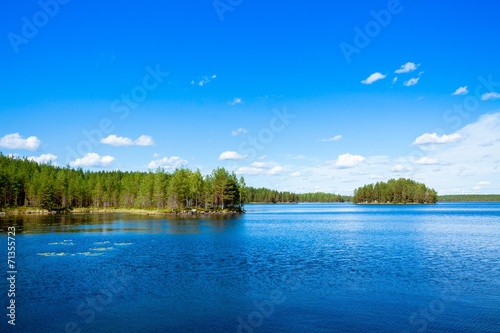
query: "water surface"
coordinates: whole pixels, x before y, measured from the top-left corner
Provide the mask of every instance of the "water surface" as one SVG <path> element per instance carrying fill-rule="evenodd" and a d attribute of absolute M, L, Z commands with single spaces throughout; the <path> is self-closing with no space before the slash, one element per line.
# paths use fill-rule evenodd
<path fill-rule="evenodd" d="M 500 332 L 500 203 L 445 203 L 430 206 L 404 205 L 301 204 L 297 205 L 246 205 L 247 213 L 233 218 L 176 219 L 161 217 L 117 215 L 41 216 L 7 217 L 0 220 L 3 230 L 0 247 L 5 249 L 7 226 L 17 226 L 16 332 L 204 332 Z M 6 305 L 8 285 L 2 278 L 2 301 Z M 0 327 L 8 329 L 4 313 Z"/>

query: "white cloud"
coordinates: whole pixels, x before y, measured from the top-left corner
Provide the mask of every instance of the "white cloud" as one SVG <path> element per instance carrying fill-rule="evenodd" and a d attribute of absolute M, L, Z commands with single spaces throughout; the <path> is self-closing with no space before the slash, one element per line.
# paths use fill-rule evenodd
<path fill-rule="evenodd" d="M 244 128 L 239 128 L 237 129 L 232 131 L 231 134 L 231 135 L 236 136 L 240 134 L 244 134 L 248 133 L 248 130 Z"/>
<path fill-rule="evenodd" d="M 410 169 L 409 167 L 404 165 L 399 164 L 397 165 L 396 165 L 391 168 L 391 172 L 400 173 L 408 172 L 411 171 L 411 167 Z"/>
<path fill-rule="evenodd" d="M 372 74 L 367 78 L 361 81 L 362 84 L 371 84 L 377 81 L 385 78 L 387 76 L 379 72 L 376 72 Z"/>
<path fill-rule="evenodd" d="M 112 134 L 105 138 L 101 139 L 100 143 L 118 147 L 119 146 L 150 146 L 154 144 L 154 142 L 151 136 L 143 135 L 141 135 L 138 139 L 134 140 L 131 140 L 133 139 L 127 137 L 123 137 Z"/>
<path fill-rule="evenodd" d="M 228 104 L 233 106 L 234 105 L 240 104 L 242 103 L 242 99 L 238 97 L 235 97 L 232 101 L 228 102 Z"/>
<path fill-rule="evenodd" d="M 21 149 L 33 151 L 37 149 L 42 142 L 35 136 L 31 136 L 25 139 L 18 133 L 11 133 L 13 134 L 8 134 L 1 138 L 0 139 L 0 147 L 11 149 Z"/>
<path fill-rule="evenodd" d="M 269 176 L 270 175 L 276 175 L 282 173 L 284 170 L 284 168 L 280 166 L 276 166 L 272 168 L 268 171 Z"/>
<path fill-rule="evenodd" d="M 365 157 L 364 157 L 360 155 L 353 155 L 348 153 L 346 154 L 339 155 L 339 156 L 335 164 L 337 168 L 350 168 L 358 165 L 364 161 L 365 161 Z"/>
<path fill-rule="evenodd" d="M 296 172 L 290 173 L 290 176 L 294 177 L 298 177 L 301 176 L 301 173 L 297 171 Z"/>
<path fill-rule="evenodd" d="M 235 151 L 228 151 L 221 153 L 218 159 L 221 160 L 240 160 L 244 159 L 249 156 L 248 155 L 244 155 L 239 153 Z"/>
<path fill-rule="evenodd" d="M 166 157 L 159 159 L 151 161 L 147 166 L 149 169 L 153 169 L 162 168 L 166 170 L 173 170 L 182 166 L 188 163 L 189 162 L 177 156 L 173 156 L 171 157 Z"/>
<path fill-rule="evenodd" d="M 53 154 L 42 154 L 39 156 L 33 156 L 26 158 L 29 160 L 36 162 L 40 164 L 45 164 L 50 162 L 54 162 L 57 158 L 57 156 Z"/>
<path fill-rule="evenodd" d="M 342 135 L 336 135 L 330 138 L 320 140 L 323 142 L 325 142 L 338 141 L 342 139 L 343 138 Z"/>
<path fill-rule="evenodd" d="M 398 74 L 403 73 L 408 73 L 413 71 L 417 69 L 420 65 L 421 64 L 416 65 L 415 63 L 411 62 L 407 62 L 407 63 L 401 66 L 400 69 L 399 69 L 394 72 Z"/>
<path fill-rule="evenodd" d="M 404 82 L 403 85 L 408 87 L 413 86 L 417 84 L 418 84 L 420 78 L 411 78 L 411 79 Z"/>
<path fill-rule="evenodd" d="M 492 183 L 489 181 L 481 181 L 476 184 L 478 185 L 489 185 Z"/>
<path fill-rule="evenodd" d="M 463 86 L 465 87 L 460 87 L 456 89 L 457 90 L 450 95 L 465 95 L 469 93 L 468 88 L 468 86 Z"/>
<path fill-rule="evenodd" d="M 111 164 L 115 159 L 114 157 L 108 155 L 106 156 L 101 156 L 96 153 L 88 153 L 82 158 L 80 158 L 73 161 L 68 164 L 72 167 L 88 167 L 107 166 Z"/>
<path fill-rule="evenodd" d="M 393 84 L 397 82 L 398 81 L 398 77 L 394 77 L 392 81 Z"/>
<path fill-rule="evenodd" d="M 414 145 L 433 144 L 442 144 L 453 143 L 458 141 L 462 139 L 462 135 L 458 133 L 454 133 L 449 135 L 444 134 L 440 136 L 436 133 L 426 133 L 422 135 L 418 137 L 417 137 L 413 143 Z"/>
<path fill-rule="evenodd" d="M 425 165 L 432 165 L 439 164 L 439 160 L 437 158 L 433 158 L 425 156 L 415 161 L 416 164 Z"/>
<path fill-rule="evenodd" d="M 168 170 L 172 170 L 176 168 L 181 167 L 185 164 L 187 163 L 187 161 L 180 158 L 181 157 L 174 156 L 172 157 L 166 157 L 159 159 L 151 161 L 147 166 L 149 169 L 155 169 L 160 168 Z"/>
<path fill-rule="evenodd" d="M 500 93 L 495 92 L 491 92 L 489 93 L 485 93 L 481 96 L 481 100 L 485 101 L 488 100 L 492 99 L 492 100 L 496 99 L 500 99 Z"/>
<path fill-rule="evenodd" d="M 125 137 L 121 137 L 114 135 L 109 135 L 109 136 L 100 140 L 101 143 L 116 146 L 126 146 L 133 145 L 133 141 L 129 138 Z"/>

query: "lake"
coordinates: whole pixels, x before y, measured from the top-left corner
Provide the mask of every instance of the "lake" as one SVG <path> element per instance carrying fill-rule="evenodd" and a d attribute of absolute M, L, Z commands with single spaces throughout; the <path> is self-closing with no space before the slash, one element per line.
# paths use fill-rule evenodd
<path fill-rule="evenodd" d="M 2 315 L 0 331 L 33 332 L 367 332 L 500 332 L 500 203 L 441 203 L 436 205 L 363 205 L 339 204 L 246 205 L 247 214 L 235 217 L 178 219 L 166 217 L 119 215 L 34 216 L 0 218 L 2 233 L 0 247 L 4 262 L 2 276 L 7 276 L 7 227 L 16 226 L 15 331 L 7 322 L 9 281 L 2 277 L 1 285 Z"/>

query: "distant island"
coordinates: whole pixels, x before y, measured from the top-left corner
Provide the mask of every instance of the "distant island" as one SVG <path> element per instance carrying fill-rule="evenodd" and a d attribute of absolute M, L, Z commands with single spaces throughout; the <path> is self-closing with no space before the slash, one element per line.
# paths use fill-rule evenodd
<path fill-rule="evenodd" d="M 374 184 L 369 184 L 361 187 L 355 190 L 352 202 L 356 204 L 435 204 L 438 200 L 437 192 L 433 189 L 429 188 L 422 183 L 419 183 L 410 179 L 400 178 L 399 180 L 391 179 L 386 182 L 378 182 Z"/>

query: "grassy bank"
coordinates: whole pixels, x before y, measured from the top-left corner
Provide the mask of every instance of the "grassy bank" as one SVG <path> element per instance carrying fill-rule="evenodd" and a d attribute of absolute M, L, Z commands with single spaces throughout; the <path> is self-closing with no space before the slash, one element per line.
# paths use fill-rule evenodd
<path fill-rule="evenodd" d="M 56 211 L 49 211 L 41 208 L 19 207 L 17 208 L 7 208 L 2 211 L 7 215 L 31 215 L 72 214 L 120 214 L 143 215 L 224 215 L 239 214 L 245 212 L 239 208 L 218 210 L 204 209 L 162 209 L 148 209 L 126 208 L 98 208 L 94 207 L 69 209 Z"/>

